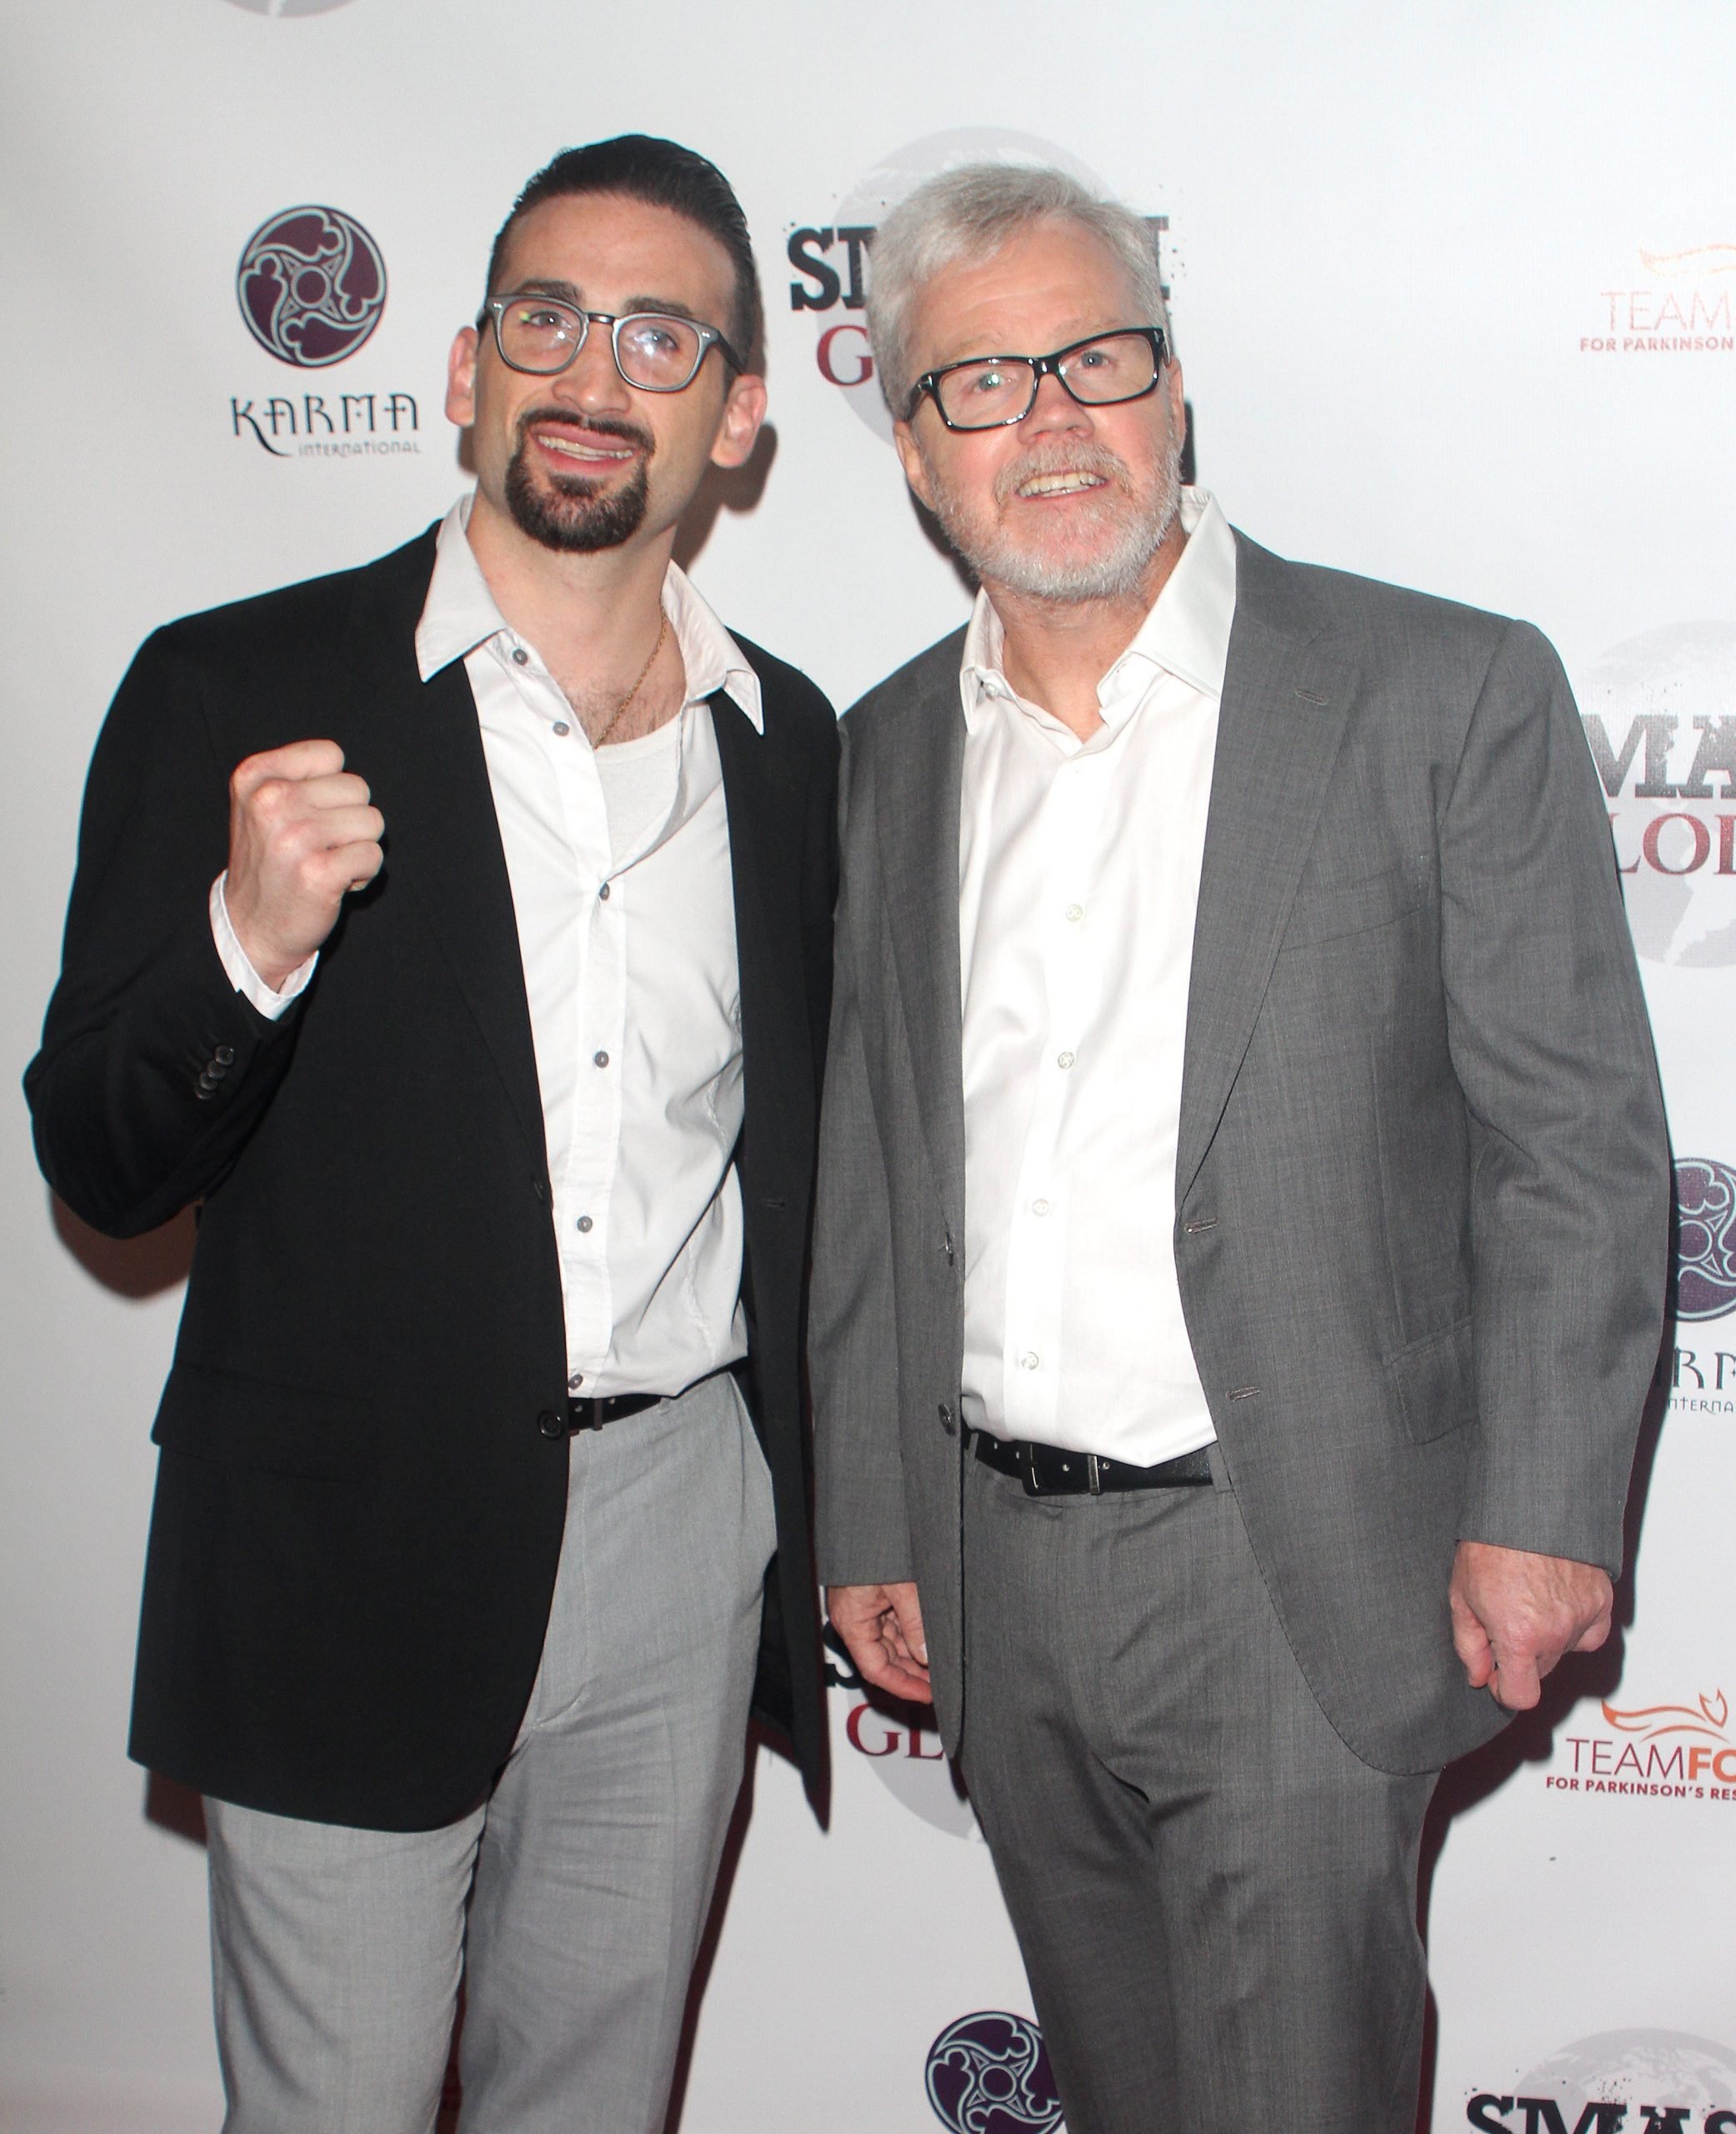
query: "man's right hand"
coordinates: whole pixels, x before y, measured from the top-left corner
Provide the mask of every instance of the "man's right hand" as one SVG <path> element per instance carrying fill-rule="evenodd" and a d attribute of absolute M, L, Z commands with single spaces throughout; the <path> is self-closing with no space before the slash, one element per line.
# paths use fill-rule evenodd
<path fill-rule="evenodd" d="M 224 899 L 236 939 L 260 976 L 275 992 L 322 946 L 335 924 L 345 893 L 372 881 L 383 863 L 383 818 L 370 803 L 368 788 L 360 777 L 345 771 L 342 749 L 330 740 L 304 740 L 249 757 L 238 764 L 231 779 L 230 847 Z"/>
<path fill-rule="evenodd" d="M 826 1589 L 828 1619 L 843 1638 L 865 1683 L 897 1699 L 922 1703 L 933 1702 L 927 1650 L 915 1583 L 907 1581 L 888 1584 L 833 1586 Z"/>

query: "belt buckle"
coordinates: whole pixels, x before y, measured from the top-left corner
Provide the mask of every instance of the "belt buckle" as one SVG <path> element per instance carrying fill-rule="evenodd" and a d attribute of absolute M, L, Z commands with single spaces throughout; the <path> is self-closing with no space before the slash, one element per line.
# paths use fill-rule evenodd
<path fill-rule="evenodd" d="M 1018 1464 L 1022 1471 L 1020 1478 L 1024 1492 L 1028 1497 L 1036 1498 L 1042 1494 L 1037 1474 L 1035 1444 L 1028 1440 L 1021 1443 L 1018 1450 Z"/>
<path fill-rule="evenodd" d="M 1103 1493 L 1098 1456 L 1093 1452 L 1088 1452 L 1085 1455 L 1088 1494 L 1096 1497 Z"/>

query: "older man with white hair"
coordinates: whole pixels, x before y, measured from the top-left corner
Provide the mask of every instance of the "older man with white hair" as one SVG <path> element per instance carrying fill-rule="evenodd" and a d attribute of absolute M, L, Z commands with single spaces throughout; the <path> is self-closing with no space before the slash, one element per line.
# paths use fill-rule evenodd
<path fill-rule="evenodd" d="M 977 167 L 931 181 L 878 232 L 868 319 L 905 476 L 981 584 L 970 623 L 875 689 L 844 721 L 843 869 L 810 1320 L 823 1570 L 833 1618 L 871 1685 L 934 1704 L 993 1850 L 1073 2134 L 1402 2134 L 1416 2110 L 1425 1987 L 1414 1889 L 1422 1821 L 1439 1767 L 1491 1736 L 1562 1656 L 1607 1636 L 1633 1445 L 1662 1322 L 1668 1172 L 1656 1074 L 1598 790 L 1559 663 L 1528 626 L 1268 554 L 1180 478 L 1183 391 L 1145 226 L 1058 173 Z"/>

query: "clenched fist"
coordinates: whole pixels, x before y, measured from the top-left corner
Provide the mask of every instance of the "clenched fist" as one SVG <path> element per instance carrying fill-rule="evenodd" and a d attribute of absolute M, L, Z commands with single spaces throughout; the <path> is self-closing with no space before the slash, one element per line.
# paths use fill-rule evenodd
<path fill-rule="evenodd" d="M 344 894 L 373 879 L 383 864 L 383 821 L 363 779 L 344 770 L 343 750 L 330 740 L 304 740 L 249 757 L 238 764 L 230 780 L 230 849 L 224 895 L 232 928 L 256 971 L 276 991 L 324 943 L 336 922 Z"/>

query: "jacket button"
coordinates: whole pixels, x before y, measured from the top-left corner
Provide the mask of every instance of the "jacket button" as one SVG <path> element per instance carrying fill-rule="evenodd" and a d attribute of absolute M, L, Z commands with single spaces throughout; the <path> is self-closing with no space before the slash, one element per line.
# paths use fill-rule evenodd
<path fill-rule="evenodd" d="M 564 1438 L 568 1435 L 568 1427 L 564 1418 L 552 1410 L 544 1410 L 538 1415 L 538 1426 L 541 1435 L 551 1440 Z"/>
<path fill-rule="evenodd" d="M 213 1057 L 216 1062 L 226 1067 L 233 1063 L 235 1057 L 234 1049 L 226 1044 L 220 1044 L 214 1048 Z"/>
<path fill-rule="evenodd" d="M 938 1405 L 938 1417 L 943 1431 L 949 1436 L 954 1435 L 956 1428 L 953 1408 L 949 1404 L 943 1402 Z"/>

